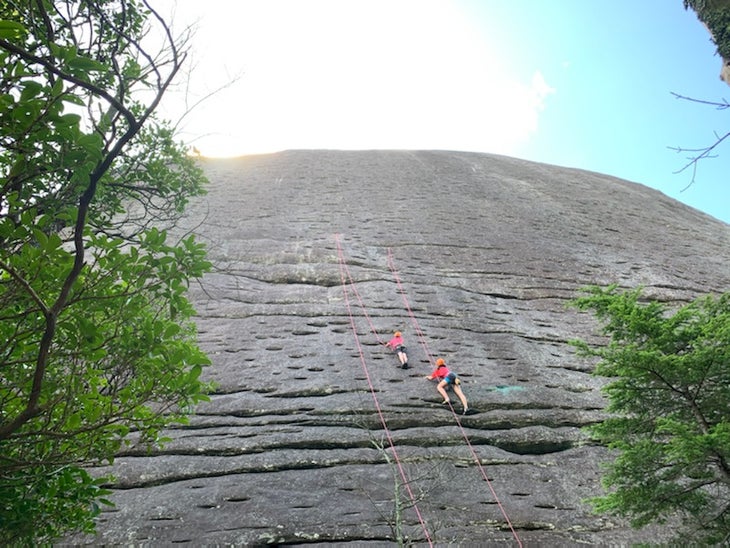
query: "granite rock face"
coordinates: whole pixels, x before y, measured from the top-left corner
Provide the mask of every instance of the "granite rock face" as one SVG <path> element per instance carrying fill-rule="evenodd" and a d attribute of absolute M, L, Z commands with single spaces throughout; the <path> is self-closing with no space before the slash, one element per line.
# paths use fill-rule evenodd
<path fill-rule="evenodd" d="M 576 357 L 568 342 L 572 338 L 598 340 L 594 318 L 564 306 L 586 284 L 644 285 L 649 296 L 680 303 L 703 294 L 726 291 L 730 283 L 730 227 L 646 187 L 599 174 L 485 154 L 431 151 L 291 151 L 229 160 L 202 160 L 211 182 L 208 195 L 192 204 L 185 222 L 206 243 L 217 269 L 190 292 L 199 314 L 200 341 L 214 362 L 205 375 L 218 384 L 210 402 L 198 407 L 188 426 L 167 432 L 172 441 L 157 452 L 131 448 L 101 473 L 114 472 L 114 509 L 101 514 L 97 536 L 69 539 L 75 542 L 148 545 L 391 544 L 399 533 L 417 545 L 523 545 L 528 546 L 613 545 L 666 539 L 666 528 L 631 529 L 626 523 L 592 514 L 585 498 L 601 493 L 599 464 L 611 455 L 588 440 L 580 428 L 603 417 L 602 380 L 591 375 L 592 364 Z M 453 408 L 441 405 L 434 383 L 424 379 L 439 356 L 460 375 L 471 410 L 466 416 L 452 393 Z M 410 369 L 400 369 L 396 357 L 380 344 L 402 330 L 409 350 Z"/>

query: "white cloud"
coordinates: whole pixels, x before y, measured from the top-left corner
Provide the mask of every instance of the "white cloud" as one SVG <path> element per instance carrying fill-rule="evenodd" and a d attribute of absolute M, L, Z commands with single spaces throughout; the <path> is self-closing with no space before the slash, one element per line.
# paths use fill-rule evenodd
<path fill-rule="evenodd" d="M 527 84 L 508 76 L 509 59 L 491 47 L 485 35 L 489 30 L 466 18 L 455 3 L 432 0 L 389 1 L 291 0 L 207 0 L 178 6 L 178 10 L 196 5 L 203 20 L 195 44 L 199 64 L 193 73 L 192 87 L 201 94 L 230 78 L 230 74 L 243 71 L 243 77 L 233 86 L 215 96 L 191 116 L 184 137 L 188 141 L 202 134 L 195 144 L 206 155 L 229 155 L 295 148 L 365 149 L 370 148 L 437 148 L 509 153 L 536 131 L 539 114 L 548 95 L 554 92 L 538 71 Z M 197 14 L 191 12 L 179 13 L 189 20 Z"/>

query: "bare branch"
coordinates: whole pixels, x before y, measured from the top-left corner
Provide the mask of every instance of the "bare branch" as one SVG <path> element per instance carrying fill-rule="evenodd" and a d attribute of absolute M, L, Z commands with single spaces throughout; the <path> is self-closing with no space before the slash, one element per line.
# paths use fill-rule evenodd
<path fill-rule="evenodd" d="M 670 92 L 675 98 L 685 100 L 696 103 L 701 104 L 713 106 L 717 108 L 717 110 L 722 110 L 730 108 L 730 104 L 724 99 L 722 99 L 722 102 L 702 100 L 688 97 L 674 92 Z"/>
<path fill-rule="evenodd" d="M 713 152 L 730 136 L 730 132 L 721 135 L 714 131 L 715 140 L 713 144 L 706 147 L 697 148 L 669 147 L 668 148 L 678 153 L 690 153 L 686 158 L 687 162 L 678 170 L 672 173 L 679 174 L 692 167 L 692 175 L 690 181 L 680 192 L 683 192 L 689 188 L 695 183 L 699 161 L 717 157 Z M 724 99 L 720 102 L 695 99 L 671 92 L 674 97 L 700 104 L 713 106 L 718 110 L 723 110 L 730 108 L 730 104 Z"/>

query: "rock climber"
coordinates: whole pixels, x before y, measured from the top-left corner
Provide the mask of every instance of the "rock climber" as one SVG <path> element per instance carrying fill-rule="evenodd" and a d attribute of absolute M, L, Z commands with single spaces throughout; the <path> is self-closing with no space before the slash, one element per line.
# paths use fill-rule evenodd
<path fill-rule="evenodd" d="M 450 405 L 450 400 L 446 391 L 450 386 L 458 397 L 463 405 L 463 413 L 465 416 L 468 412 L 468 402 L 461 388 L 461 382 L 457 375 L 447 367 L 443 358 L 436 359 L 436 369 L 429 375 L 424 378 L 429 380 L 438 379 L 437 390 L 444 399 L 443 404 Z"/>
<path fill-rule="evenodd" d="M 393 337 L 389 341 L 383 344 L 396 353 L 401 365 L 402 369 L 408 369 L 408 357 L 407 352 L 402 335 L 401 331 L 396 331 Z"/>

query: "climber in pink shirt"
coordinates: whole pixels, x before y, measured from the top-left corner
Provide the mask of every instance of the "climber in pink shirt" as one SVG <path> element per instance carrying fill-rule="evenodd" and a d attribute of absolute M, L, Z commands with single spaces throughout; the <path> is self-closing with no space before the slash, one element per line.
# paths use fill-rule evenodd
<path fill-rule="evenodd" d="M 468 411 L 468 405 L 467 400 L 460 386 L 461 382 L 456 373 L 449 370 L 445 363 L 444 359 L 438 358 L 436 361 L 436 368 L 431 375 L 424 377 L 429 380 L 438 379 L 437 390 L 444 399 L 443 404 L 450 404 L 450 400 L 446 390 L 450 386 L 459 398 L 463 406 L 463 414 L 466 415 Z"/>
<path fill-rule="evenodd" d="M 408 369 L 408 358 L 406 348 L 400 331 L 396 331 L 393 337 L 387 342 L 383 344 L 392 350 L 396 353 L 399 360 L 403 369 Z"/>

